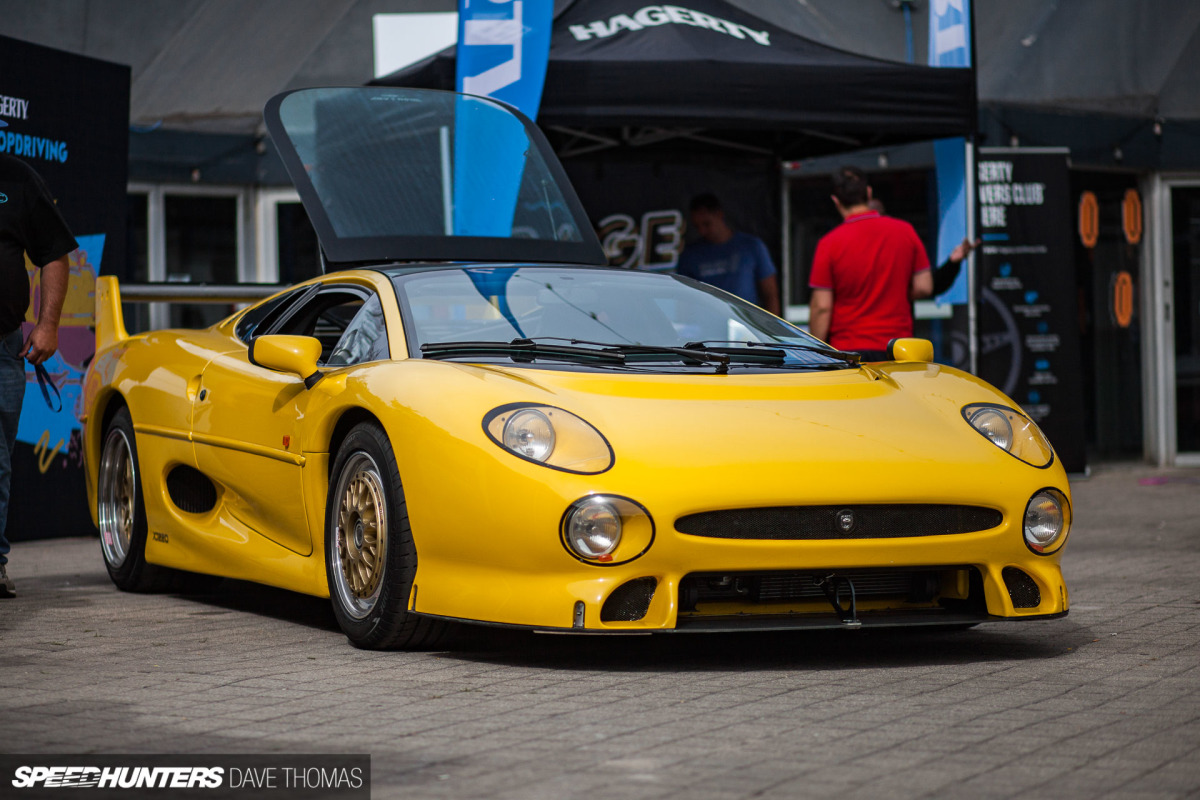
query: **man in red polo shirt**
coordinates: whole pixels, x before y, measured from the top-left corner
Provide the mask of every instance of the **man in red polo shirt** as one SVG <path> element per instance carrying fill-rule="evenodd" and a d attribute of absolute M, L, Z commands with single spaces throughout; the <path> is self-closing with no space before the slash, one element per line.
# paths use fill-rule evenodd
<path fill-rule="evenodd" d="M 838 349 L 861 352 L 866 360 L 887 360 L 887 346 L 892 339 L 913 336 L 912 301 L 932 295 L 933 281 L 925 248 L 910 223 L 884 216 L 868 207 L 872 196 L 865 174 L 855 167 L 844 167 L 835 174 L 833 200 L 844 222 L 819 240 L 811 273 L 810 332 Z"/>

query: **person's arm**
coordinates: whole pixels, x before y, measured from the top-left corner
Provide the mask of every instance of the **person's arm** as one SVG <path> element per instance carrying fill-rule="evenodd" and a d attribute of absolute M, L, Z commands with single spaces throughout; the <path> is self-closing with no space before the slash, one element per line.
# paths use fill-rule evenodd
<path fill-rule="evenodd" d="M 781 316 L 781 309 L 777 276 L 773 274 L 765 278 L 758 280 L 756 285 L 758 294 L 759 305 L 763 308 L 778 316 Z"/>
<path fill-rule="evenodd" d="M 833 300 L 833 291 L 828 289 L 813 289 L 811 293 L 809 327 L 810 333 L 817 338 L 827 342 L 831 323 Z"/>
<path fill-rule="evenodd" d="M 933 290 L 933 296 L 939 296 L 948 291 L 957 279 L 961 270 L 962 263 L 974 248 L 979 246 L 981 240 L 971 242 L 968 238 L 964 238 L 961 243 L 954 248 L 946 261 L 934 271 Z"/>
<path fill-rule="evenodd" d="M 910 300 L 915 300 L 927 298 L 931 296 L 933 291 L 933 281 L 932 270 L 927 268 L 913 274 L 910 287 Z"/>
<path fill-rule="evenodd" d="M 58 330 L 62 308 L 67 290 L 69 278 L 69 265 L 67 255 L 44 265 L 41 269 L 40 306 L 37 321 L 20 354 L 33 364 L 40 364 L 52 356 L 58 349 Z"/>
<path fill-rule="evenodd" d="M 754 277 L 757 294 L 758 305 L 776 315 L 781 316 L 780 293 L 776 267 L 764 242 L 756 237 L 751 237 L 754 262 Z"/>

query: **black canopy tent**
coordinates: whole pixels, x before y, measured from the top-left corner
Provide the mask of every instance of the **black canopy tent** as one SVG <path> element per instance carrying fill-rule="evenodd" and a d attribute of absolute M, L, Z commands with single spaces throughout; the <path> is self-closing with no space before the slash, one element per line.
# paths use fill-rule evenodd
<path fill-rule="evenodd" d="M 714 191 L 730 210 L 735 227 L 764 239 L 781 270 L 785 298 L 792 280 L 788 195 L 780 161 L 969 134 L 976 130 L 977 110 L 974 69 L 933 68 L 877 59 L 830 47 L 780 27 L 725 0 L 677 0 L 679 5 L 633 0 L 573 0 L 560 6 L 554 18 L 545 85 L 537 122 L 553 144 L 594 223 L 611 264 L 654 269 L 673 266 L 683 232 L 688 197 L 700 192 Z M 412 66 L 375 80 L 375 84 L 454 90 L 456 49 L 452 46 Z"/>
<path fill-rule="evenodd" d="M 561 157 L 618 145 L 649 145 L 670 140 L 678 148 L 681 139 L 705 145 L 727 145 L 788 159 L 891 143 L 969 134 L 976 121 L 975 79 L 972 69 L 939 69 L 879 60 L 828 47 L 778 27 L 723 0 L 686 0 L 686 6 L 648 4 L 643 0 L 574 0 L 555 16 L 545 87 L 537 123 L 555 138 Z M 376 80 L 375 84 L 451 89 L 455 88 L 455 47 L 451 47 L 419 63 Z"/>

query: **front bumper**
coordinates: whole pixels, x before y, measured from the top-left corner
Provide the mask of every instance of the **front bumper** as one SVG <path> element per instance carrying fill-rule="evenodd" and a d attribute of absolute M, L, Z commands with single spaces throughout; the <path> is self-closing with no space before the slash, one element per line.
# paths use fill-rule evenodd
<path fill-rule="evenodd" d="M 573 562 L 568 569 L 540 572 L 467 563 L 439 564 L 421 563 L 413 612 L 465 621 L 507 624 L 540 630 L 628 632 L 843 627 L 853 604 L 853 620 L 865 627 L 911 625 L 954 625 L 1010 619 L 1054 618 L 1066 614 L 1070 602 L 1057 555 L 1035 556 L 1024 547 L 1020 532 L 1005 525 L 989 531 L 954 536 L 852 541 L 736 541 L 692 538 L 673 531 L 661 532 L 645 557 L 609 569 Z"/>

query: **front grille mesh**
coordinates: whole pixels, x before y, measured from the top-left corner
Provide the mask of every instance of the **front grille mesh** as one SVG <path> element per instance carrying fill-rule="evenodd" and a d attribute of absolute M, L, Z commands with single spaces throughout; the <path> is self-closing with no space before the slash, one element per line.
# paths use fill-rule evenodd
<path fill-rule="evenodd" d="M 828 574 L 813 573 L 767 576 L 759 578 L 758 600 L 762 602 L 776 600 L 795 600 L 825 597 L 820 583 Z M 918 575 L 910 572 L 877 572 L 854 571 L 840 574 L 852 581 L 857 596 L 908 596 Z"/>
<path fill-rule="evenodd" d="M 640 620 L 645 617 L 657 586 L 657 580 L 651 576 L 632 580 L 620 586 L 611 594 L 602 607 L 600 617 L 602 622 L 614 622 L 618 621 L 631 622 Z"/>
<path fill-rule="evenodd" d="M 878 504 L 874 505 L 832 505 L 777 507 L 712 511 L 683 516 L 676 521 L 676 530 L 689 535 L 712 538 L 746 540 L 827 540 L 914 537 L 960 534 L 991 529 L 1001 524 L 1003 516 L 999 510 L 974 506 L 931 504 Z"/>
<path fill-rule="evenodd" d="M 1028 608 L 1035 608 L 1041 604 L 1040 590 L 1036 582 L 1026 572 L 1014 567 L 1005 567 L 1002 571 L 1002 576 L 1014 607 L 1019 609 Z"/>
<path fill-rule="evenodd" d="M 801 602 L 826 599 L 822 584 L 834 576 L 852 582 L 856 598 L 894 598 L 914 602 L 928 602 L 939 593 L 939 576 L 943 570 L 930 568 L 913 570 L 875 569 L 734 573 L 695 573 L 687 575 L 680 583 L 680 604 L 682 609 L 691 610 L 701 603 L 723 602 L 758 603 Z"/>

